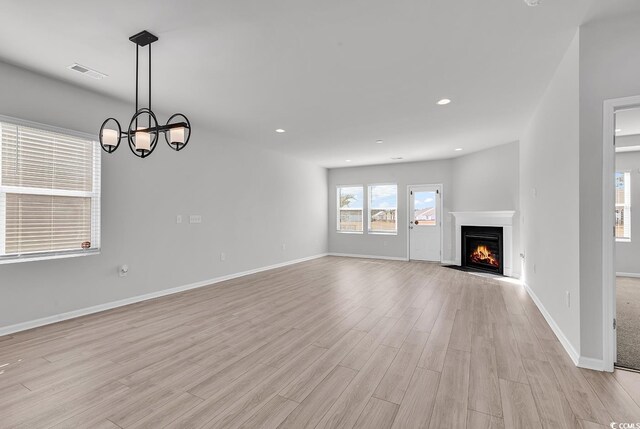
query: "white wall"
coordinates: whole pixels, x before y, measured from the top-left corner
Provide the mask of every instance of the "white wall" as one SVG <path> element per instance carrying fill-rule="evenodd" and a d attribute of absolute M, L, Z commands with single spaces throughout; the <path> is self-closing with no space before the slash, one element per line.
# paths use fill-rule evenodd
<path fill-rule="evenodd" d="M 193 139 L 186 149 L 177 154 L 161 142 L 153 155 L 144 160 L 134 157 L 125 145 L 112 155 L 103 154 L 102 201 L 102 251 L 101 255 L 59 260 L 0 265 L 0 329 L 15 324 L 287 261 L 327 252 L 327 169 L 225 138 L 216 133 L 214 124 L 193 121 Z M 106 117 L 113 116 L 125 122 L 133 112 L 132 106 L 0 62 L 0 114 L 95 134 Z M 198 225 L 176 224 L 176 214 L 201 214 L 204 222 Z M 124 262 L 131 268 L 127 278 L 119 278 L 116 267 Z M 221 263 L 220 254 L 226 251 L 226 261 Z"/>
<path fill-rule="evenodd" d="M 575 360 L 580 352 L 580 301 L 579 260 L 579 160 L 579 55 L 580 37 L 577 33 L 545 92 L 520 142 L 520 198 L 522 213 L 522 248 L 525 254 L 523 279 L 557 327 L 561 332 L 559 336 L 564 336 L 573 350 L 572 355 Z M 566 306 L 566 291 L 571 294 L 571 308 Z"/>
<path fill-rule="evenodd" d="M 603 100 L 640 94 L 640 25 L 640 15 L 633 14 L 619 18 L 589 23 L 581 27 L 580 59 L 580 239 L 581 319 L 581 351 L 584 356 L 594 359 L 602 359 L 603 346 L 602 339 L 603 314 L 602 309 L 602 273 L 601 250 L 603 241 L 602 232 L 602 213 L 603 201 L 602 182 L 603 154 Z"/>
<path fill-rule="evenodd" d="M 640 152 L 616 153 L 616 171 L 625 172 L 630 172 L 631 208 L 631 242 L 616 242 L 615 249 L 616 253 L 615 258 L 617 273 L 633 274 L 640 275 L 640 171 Z"/>
<path fill-rule="evenodd" d="M 443 222 L 444 248 L 443 260 L 448 261 L 455 259 L 454 250 L 454 223 L 450 211 L 519 210 L 518 142 L 496 147 L 453 159 L 433 161 L 333 169 L 329 170 L 329 251 L 333 253 L 356 254 L 382 257 L 407 258 L 407 234 L 408 230 L 407 197 L 407 186 L 411 184 L 443 184 Z M 398 183 L 398 236 L 367 234 L 344 234 L 336 231 L 336 186 L 357 184 L 366 186 L 378 183 Z M 514 237 L 514 259 L 519 253 L 519 240 Z M 517 224 L 514 230 L 514 236 L 518 236 Z M 519 271 L 516 266 L 514 276 L 518 275 Z"/>

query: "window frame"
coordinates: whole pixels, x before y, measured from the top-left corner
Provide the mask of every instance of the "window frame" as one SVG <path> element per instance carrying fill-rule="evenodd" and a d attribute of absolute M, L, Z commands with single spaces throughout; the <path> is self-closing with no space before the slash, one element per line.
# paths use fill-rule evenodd
<path fill-rule="evenodd" d="M 374 183 L 367 185 L 367 196 L 366 200 L 367 204 L 367 233 L 371 235 L 398 235 L 398 183 Z M 395 186 L 396 190 L 396 201 L 395 210 L 396 214 L 395 219 L 395 230 L 393 231 L 371 230 L 371 210 L 373 209 L 371 205 L 371 188 L 377 186 Z"/>
<path fill-rule="evenodd" d="M 2 185 L 2 144 L 0 132 L 0 265 L 4 264 L 85 256 L 100 254 L 101 250 L 101 220 L 102 216 L 101 209 L 101 152 L 96 135 L 49 125 L 4 115 L 0 115 L 0 131 L 3 123 L 7 123 L 21 127 L 28 127 L 47 132 L 57 133 L 88 140 L 92 142 L 93 176 L 91 191 L 82 191 Z M 6 228 L 6 197 L 7 193 L 26 195 L 37 195 L 71 197 L 82 197 L 91 199 L 92 223 L 94 218 L 97 220 L 97 225 L 91 225 L 91 243 L 97 245 L 89 249 L 78 249 L 43 252 L 31 252 L 13 255 L 4 255 L 6 244 L 5 240 Z"/>
<path fill-rule="evenodd" d="M 615 174 L 624 174 L 625 193 L 625 204 L 619 204 L 614 201 L 614 210 L 618 208 L 618 207 L 622 207 L 628 215 L 629 223 L 628 227 L 629 235 L 628 237 L 621 237 L 615 236 L 615 241 L 622 243 L 629 243 L 632 241 L 631 224 L 632 209 L 631 198 L 631 171 L 627 170 L 623 170 L 617 171 L 616 169 Z M 626 194 L 629 194 L 629 199 L 626 198 Z M 616 218 L 614 214 L 614 223 Z M 625 215 L 625 219 L 627 218 Z M 614 182 L 615 184 L 615 177 Z"/>
<path fill-rule="evenodd" d="M 367 197 L 366 199 L 365 190 L 366 188 L 364 184 L 354 184 L 350 185 L 336 185 L 336 232 L 342 234 L 350 234 L 363 235 L 365 230 L 365 221 L 364 216 Z M 360 209 L 349 209 L 352 210 L 360 210 L 362 214 L 362 231 L 355 231 L 341 230 L 340 228 L 341 222 L 340 224 L 341 211 L 342 209 L 340 205 L 340 188 L 361 188 L 362 190 L 363 199 L 362 203 L 363 207 Z"/>

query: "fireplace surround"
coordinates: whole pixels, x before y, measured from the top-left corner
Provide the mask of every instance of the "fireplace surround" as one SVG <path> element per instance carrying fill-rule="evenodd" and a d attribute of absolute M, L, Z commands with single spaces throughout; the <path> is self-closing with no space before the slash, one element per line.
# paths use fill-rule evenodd
<path fill-rule="evenodd" d="M 462 226 L 479 226 L 490 227 L 488 226 L 502 227 L 503 235 L 502 260 L 503 272 L 502 274 L 509 277 L 513 275 L 513 271 L 515 259 L 513 253 L 513 226 L 515 211 L 472 211 L 467 212 L 449 212 L 453 217 L 455 224 L 455 237 L 452 244 L 455 258 L 453 262 L 455 265 L 462 266 Z"/>

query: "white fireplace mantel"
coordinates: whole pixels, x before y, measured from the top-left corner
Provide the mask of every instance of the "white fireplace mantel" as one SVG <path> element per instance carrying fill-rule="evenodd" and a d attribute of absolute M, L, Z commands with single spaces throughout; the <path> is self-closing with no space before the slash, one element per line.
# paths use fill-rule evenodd
<path fill-rule="evenodd" d="M 461 265 L 461 226 L 497 226 L 503 228 L 503 270 L 505 276 L 511 276 L 513 264 L 513 219 L 516 211 L 468 211 L 466 212 L 450 212 L 453 216 L 455 220 L 455 261 L 456 265 Z"/>

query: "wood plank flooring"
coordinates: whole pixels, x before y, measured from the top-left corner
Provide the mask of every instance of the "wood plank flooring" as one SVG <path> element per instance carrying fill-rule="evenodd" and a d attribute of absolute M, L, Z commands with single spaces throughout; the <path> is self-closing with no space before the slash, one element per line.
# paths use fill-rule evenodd
<path fill-rule="evenodd" d="M 640 422 L 640 374 L 600 373 L 575 367 L 536 307 L 521 286 L 424 263 L 326 257 L 0 338 L 0 428 L 517 428 L 586 428 L 609 427 L 610 422 Z"/>

